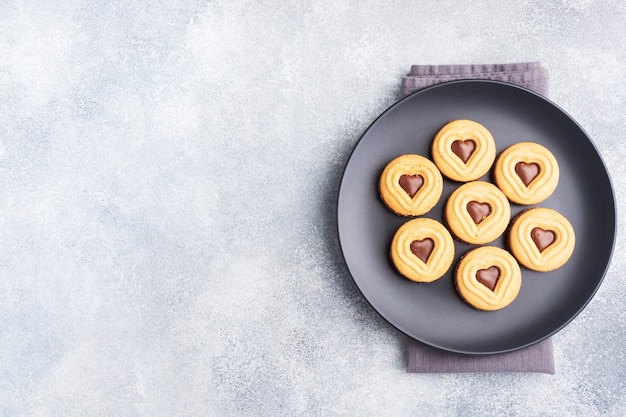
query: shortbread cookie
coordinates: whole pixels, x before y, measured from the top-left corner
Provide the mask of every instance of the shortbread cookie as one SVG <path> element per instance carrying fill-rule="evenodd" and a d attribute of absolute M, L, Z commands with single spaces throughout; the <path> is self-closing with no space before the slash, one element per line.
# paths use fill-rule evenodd
<path fill-rule="evenodd" d="M 531 208 L 522 212 L 513 220 L 508 237 L 509 246 L 512 253 L 523 266 L 536 271 L 547 272 L 558 268 L 565 264 L 572 255 L 575 245 L 575 233 L 571 224 L 565 217 L 555 210 L 547 208 Z"/>
<path fill-rule="evenodd" d="M 482 124 L 469 120 L 455 120 L 445 125 L 436 135 L 432 144 L 432 154 L 433 160 L 443 175 L 455 181 L 464 182 L 476 180 L 488 172 L 494 162 L 496 154 L 496 148 L 494 140 L 491 134 Z"/>
<path fill-rule="evenodd" d="M 493 184 L 480 181 L 474 181 L 462 185 L 453 192 L 448 199 L 445 208 L 445 221 L 451 232 L 462 242 L 473 244 L 482 244 L 491 242 L 500 236 L 506 229 L 510 220 L 510 205 L 505 195 Z"/>
<path fill-rule="evenodd" d="M 454 258 L 454 242 L 448 230 L 440 223 L 435 220 L 427 218 L 416 218 L 405 223 L 396 231 L 391 245 L 390 254 L 392 261 L 399 272 L 408 279 L 418 282 L 431 282 L 443 276 L 449 270 Z"/>
<path fill-rule="evenodd" d="M 502 152 L 495 163 L 494 178 L 497 185 L 512 202 L 525 205 L 537 204 L 543 201 L 553 193 L 559 181 L 559 167 L 556 159 L 552 153 L 542 145 L 531 142 L 520 142 L 509 147 Z"/>
<path fill-rule="evenodd" d="M 440 172 L 433 162 L 423 156 L 412 154 L 407 154 L 398 157 L 388 163 L 382 173 L 379 183 L 379 191 L 381 198 L 387 207 L 396 214 L 403 216 L 416 216 L 424 214 L 434 207 L 441 197 L 443 186 L 443 179 Z"/>
<path fill-rule="evenodd" d="M 503 249 L 492 246 L 484 246 L 467 252 L 458 263 L 455 272 L 455 283 L 458 293 L 465 302 L 479 310 L 499 310 L 510 304 L 517 296 L 521 287 L 522 279 L 520 266 L 512 255 Z"/>

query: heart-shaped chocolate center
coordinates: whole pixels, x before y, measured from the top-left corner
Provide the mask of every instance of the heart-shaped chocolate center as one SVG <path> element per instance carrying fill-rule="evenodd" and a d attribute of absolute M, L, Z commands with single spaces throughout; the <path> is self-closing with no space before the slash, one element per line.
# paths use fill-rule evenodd
<path fill-rule="evenodd" d="M 539 165 L 535 163 L 530 163 L 520 162 L 515 165 L 515 171 L 525 185 L 527 186 L 538 176 L 540 169 Z"/>
<path fill-rule="evenodd" d="M 474 151 L 476 146 L 474 141 L 470 139 L 465 140 L 456 140 L 452 143 L 451 148 L 454 154 L 458 156 L 464 163 L 466 163 Z"/>
<path fill-rule="evenodd" d="M 550 230 L 545 230 L 541 228 L 537 227 L 531 230 L 531 237 L 540 252 L 542 252 L 556 240 L 556 236 L 554 232 Z"/>
<path fill-rule="evenodd" d="M 410 247 L 411 252 L 421 260 L 426 263 L 434 247 L 434 242 L 431 238 L 426 238 L 422 240 L 415 240 L 411 242 Z"/>
<path fill-rule="evenodd" d="M 477 225 L 488 216 L 491 212 L 491 206 L 487 203 L 482 203 L 475 201 L 470 201 L 466 207 L 467 211 L 470 215 L 476 225 Z"/>
<path fill-rule="evenodd" d="M 424 182 L 422 175 L 409 175 L 403 174 L 399 179 L 399 184 L 409 196 L 409 197 L 413 198 L 422 186 Z"/>
<path fill-rule="evenodd" d="M 476 272 L 476 277 L 477 281 L 484 285 L 492 291 L 494 291 L 495 288 L 500 275 L 500 271 L 498 267 L 493 266 L 486 269 L 481 269 Z"/>

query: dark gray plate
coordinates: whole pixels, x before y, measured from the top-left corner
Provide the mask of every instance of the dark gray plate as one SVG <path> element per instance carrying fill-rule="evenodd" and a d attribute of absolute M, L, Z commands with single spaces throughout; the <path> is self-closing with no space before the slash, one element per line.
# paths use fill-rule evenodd
<path fill-rule="evenodd" d="M 338 197 L 338 227 L 340 243 L 347 266 L 360 291 L 377 312 L 400 331 L 417 340 L 438 348 L 459 353 L 482 354 L 510 351 L 538 342 L 562 329 L 586 306 L 600 285 L 608 266 L 614 245 L 616 225 L 614 196 L 608 173 L 594 145 L 578 123 L 552 102 L 528 90 L 505 83 L 479 80 L 464 80 L 440 84 L 420 91 L 396 103 L 373 122 L 356 145 L 345 168 Z M 558 270 L 545 274 L 522 268 L 523 281 L 519 296 L 506 308 L 493 312 L 478 311 L 464 303 L 455 291 L 452 271 L 461 255 L 476 246 L 455 242 L 455 262 L 448 273 L 433 283 L 413 283 L 398 274 L 389 260 L 389 247 L 395 230 L 408 219 L 395 215 L 384 207 L 378 196 L 377 183 L 382 170 L 391 159 L 406 153 L 416 153 L 429 157 L 432 138 L 443 125 L 453 119 L 472 119 L 482 124 L 493 133 L 498 153 L 511 144 L 522 141 L 534 141 L 542 144 L 552 151 L 560 165 L 560 181 L 553 195 L 537 206 L 553 208 L 568 218 L 576 231 L 576 247 L 570 260 Z M 444 204 L 448 196 L 459 184 L 446 179 L 442 199 L 426 216 L 442 221 Z M 513 204 L 511 208 L 513 217 L 526 207 Z M 503 236 L 491 244 L 506 248 Z M 491 172 L 481 180 L 492 181 Z"/>

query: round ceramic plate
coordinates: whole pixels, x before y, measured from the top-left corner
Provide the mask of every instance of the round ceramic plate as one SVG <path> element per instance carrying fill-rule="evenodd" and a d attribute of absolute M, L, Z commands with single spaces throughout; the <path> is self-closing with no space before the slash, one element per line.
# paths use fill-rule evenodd
<path fill-rule="evenodd" d="M 445 83 L 424 89 L 396 103 L 375 120 L 358 141 L 345 168 L 338 197 L 338 228 L 340 244 L 348 268 L 359 290 L 377 312 L 400 331 L 417 340 L 437 348 L 459 353 L 484 354 L 510 351 L 533 344 L 559 331 L 581 312 L 599 287 L 609 264 L 615 239 L 616 213 L 614 196 L 609 176 L 601 158 L 588 136 L 575 120 L 549 100 L 528 90 L 502 82 L 475 80 L 465 80 Z M 453 119 L 472 119 L 486 126 L 494 137 L 498 153 L 515 142 L 530 141 L 544 145 L 556 156 L 560 169 L 560 181 L 554 193 L 538 206 L 555 209 L 569 219 L 576 232 L 576 245 L 573 255 L 564 266 L 552 272 L 542 273 L 522 268 L 522 286 L 518 297 L 506 308 L 492 312 L 478 311 L 462 301 L 455 290 L 453 271 L 458 260 L 464 253 L 477 246 L 455 242 L 455 261 L 449 271 L 434 283 L 415 283 L 401 276 L 389 261 L 389 247 L 395 231 L 408 219 L 393 214 L 380 201 L 377 185 L 379 177 L 387 162 L 402 154 L 415 153 L 431 158 L 430 148 L 433 137 L 442 126 Z M 443 221 L 443 209 L 446 199 L 459 184 L 445 179 L 443 195 L 437 205 L 424 216 Z M 511 204 L 512 218 L 527 207 Z M 505 235 L 490 244 L 506 248 Z M 493 182 L 492 171 L 480 179 Z"/>

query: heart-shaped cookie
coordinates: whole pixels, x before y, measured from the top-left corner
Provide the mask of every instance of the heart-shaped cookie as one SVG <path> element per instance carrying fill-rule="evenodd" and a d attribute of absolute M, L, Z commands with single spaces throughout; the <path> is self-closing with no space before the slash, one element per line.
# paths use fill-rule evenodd
<path fill-rule="evenodd" d="M 432 282 L 445 274 L 452 264 L 454 257 L 454 243 L 448 230 L 440 223 L 435 220 L 427 218 L 417 218 L 404 223 L 395 233 L 390 250 L 391 259 L 400 274 L 413 281 L 420 282 Z"/>
<path fill-rule="evenodd" d="M 505 195 L 493 184 L 481 181 L 473 181 L 458 187 L 448 198 L 444 212 L 445 220 L 451 232 L 462 242 L 473 244 L 484 244 L 492 241 L 499 237 L 507 228 L 510 218 L 510 205 Z"/>
<path fill-rule="evenodd" d="M 472 120 L 454 120 L 441 128 L 436 135 L 432 144 L 432 152 L 433 160 L 443 175 L 455 181 L 466 182 L 476 180 L 489 171 L 495 159 L 496 153 L 496 147 L 492 135 L 486 127 Z"/>
<path fill-rule="evenodd" d="M 554 192 L 559 180 L 559 167 L 556 159 L 552 153 L 542 145 L 531 142 L 520 142 L 509 147 L 502 152 L 496 161 L 494 169 L 494 177 L 496 184 L 512 202 L 525 205 L 537 204 L 549 197 Z"/>
<path fill-rule="evenodd" d="M 547 208 L 533 208 L 525 210 L 513 219 L 509 232 L 508 241 L 511 252 L 521 264 L 532 270 L 547 272 L 558 268 L 565 264 L 572 254 L 575 246 L 575 237 L 574 230 L 570 222 L 561 214 L 555 210 Z"/>
<path fill-rule="evenodd" d="M 438 202 L 443 190 L 443 179 L 439 171 L 432 161 L 422 156 L 413 154 L 406 154 L 398 157 L 389 162 L 384 169 L 379 180 L 379 191 L 381 198 L 387 207 L 395 213 L 402 216 L 417 216 L 427 213 Z"/>
<path fill-rule="evenodd" d="M 455 282 L 458 294 L 470 305 L 481 310 L 499 310 L 509 305 L 517 296 L 521 287 L 522 277 L 520 268 L 514 257 L 504 249 L 493 246 L 484 246 L 471 250 L 462 256 L 457 265 L 455 272 Z"/>

